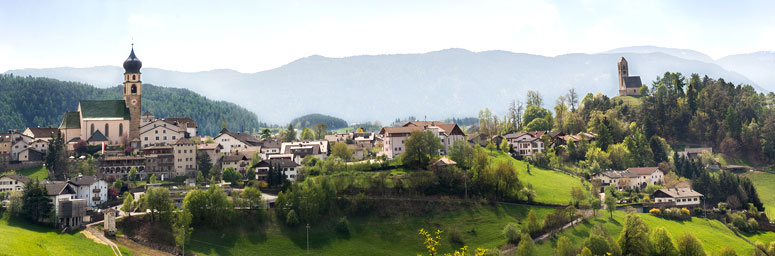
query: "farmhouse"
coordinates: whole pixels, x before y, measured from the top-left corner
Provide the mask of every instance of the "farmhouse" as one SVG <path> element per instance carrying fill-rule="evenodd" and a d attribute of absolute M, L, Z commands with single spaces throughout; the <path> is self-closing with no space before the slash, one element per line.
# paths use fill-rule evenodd
<path fill-rule="evenodd" d="M 525 157 L 530 156 L 537 152 L 544 152 L 547 145 L 544 145 L 544 141 L 541 139 L 543 135 L 547 135 L 550 139 L 550 143 L 564 135 L 560 132 L 544 131 L 533 131 L 529 132 L 522 132 L 507 134 L 503 138 L 507 140 L 514 150 L 516 155 Z"/>
<path fill-rule="evenodd" d="M 30 180 L 26 176 L 15 174 L 9 174 L 0 176 L 0 192 L 7 191 L 19 191 L 23 190 L 24 186 Z"/>
<path fill-rule="evenodd" d="M 667 189 L 660 189 L 654 192 L 651 196 L 655 203 L 662 204 L 666 206 L 689 207 L 695 207 L 700 205 L 701 200 L 703 196 L 702 194 L 689 188 L 671 188 Z"/>
<path fill-rule="evenodd" d="M 95 176 L 79 176 L 69 181 L 75 190 L 76 194 L 75 199 L 84 199 L 87 203 L 87 207 L 93 209 L 106 202 L 107 202 L 108 198 L 107 189 L 108 191 L 108 185 L 105 180 L 99 179 Z"/>
<path fill-rule="evenodd" d="M 591 180 L 600 180 L 602 185 L 604 186 L 615 185 L 619 190 L 623 190 L 639 188 L 645 188 L 647 185 L 662 184 L 664 180 L 664 172 L 658 167 L 638 167 L 636 168 L 628 168 L 627 170 L 619 171 L 605 171 L 597 173 L 591 176 Z"/>
<path fill-rule="evenodd" d="M 457 124 L 449 124 L 438 121 L 414 121 L 408 123 L 401 127 L 383 127 L 379 134 L 382 136 L 383 144 L 383 150 L 380 154 L 385 154 L 387 157 L 392 158 L 404 152 L 406 149 L 403 142 L 410 136 L 412 132 L 419 131 L 430 131 L 437 135 L 441 141 L 442 147 L 439 154 L 445 155 L 448 154 L 450 148 L 453 144 L 456 141 L 465 139 L 465 135 Z"/>

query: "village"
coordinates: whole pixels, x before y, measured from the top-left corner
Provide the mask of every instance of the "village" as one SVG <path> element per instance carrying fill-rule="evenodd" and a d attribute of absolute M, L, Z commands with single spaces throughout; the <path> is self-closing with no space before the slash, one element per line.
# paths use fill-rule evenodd
<path fill-rule="evenodd" d="M 602 144 L 600 131 L 583 130 L 570 134 L 554 129 L 513 131 L 501 134 L 484 131 L 485 125 L 470 133 L 471 128 L 443 121 L 409 120 L 393 126 L 382 127 L 380 131 L 351 130 L 343 133 L 328 132 L 323 124 L 318 124 L 312 132 L 291 127 L 275 133 L 267 129 L 258 134 L 224 128 L 215 136 L 201 136 L 197 130 L 197 122 L 217 122 L 217 120 L 194 120 L 188 117 L 159 117 L 142 109 L 143 83 L 141 76 L 142 63 L 132 50 L 124 64 L 123 100 L 80 100 L 73 111 L 65 111 L 59 128 L 32 127 L 0 134 L 0 189 L 3 207 L 14 208 L 22 192 L 27 193 L 34 187 L 43 188 L 54 214 L 37 216 L 38 220 L 66 230 L 76 230 L 100 223 L 106 236 L 116 235 L 116 218 L 164 211 L 141 201 L 153 190 L 162 191 L 175 208 L 167 210 L 183 209 L 191 191 L 208 191 L 215 187 L 223 189 L 238 209 L 237 202 L 248 188 L 261 189 L 260 206 L 251 203 L 243 209 L 278 209 L 287 223 L 296 222 L 288 217 L 313 220 L 287 211 L 291 206 L 281 194 L 290 195 L 289 189 L 300 187 L 297 183 L 328 171 L 351 168 L 365 171 L 390 169 L 399 166 L 433 171 L 441 177 L 446 172 L 452 175 L 462 169 L 474 169 L 476 152 L 500 152 L 526 169 L 549 170 L 571 177 L 591 191 L 592 197 L 588 204 L 582 192 L 572 192 L 574 199 L 570 202 L 551 200 L 549 205 L 574 205 L 584 217 L 588 210 L 607 209 L 612 215 L 615 210 L 648 213 L 669 218 L 677 211 L 679 219 L 689 216 L 706 217 L 709 211 L 741 209 L 749 215 L 755 208 L 740 200 L 709 204 L 704 194 L 694 190 L 689 179 L 678 177 L 666 161 L 641 161 L 646 165 L 637 165 L 635 160 L 619 170 L 610 144 L 608 153 L 613 162 L 603 167 L 598 163 L 589 164 L 590 173 L 582 174 L 568 171 L 568 165 L 554 164 L 551 156 L 565 149 L 571 156 L 575 148 Z M 523 184 L 521 180 L 504 178 L 496 178 L 517 190 L 488 194 L 488 188 L 470 189 L 466 177 L 464 200 L 470 200 L 469 193 L 493 200 L 535 204 L 536 193 L 532 187 L 546 184 Z M 646 92 L 638 76 L 629 76 L 627 61 L 622 57 L 617 64 L 620 96 L 637 96 Z M 714 149 L 710 147 L 688 147 L 670 157 L 674 167 L 681 161 L 697 163 L 712 157 Z M 736 171 L 747 167 L 706 162 L 702 168 Z M 45 179 L 18 174 L 22 169 L 45 169 Z M 760 229 L 775 230 L 775 226 L 766 217 L 751 220 Z M 551 192 L 551 198 L 556 198 L 560 192 Z M 595 159 L 594 155 L 586 154 L 587 160 Z M 574 218 L 564 222 L 573 224 Z M 325 167 L 327 163 L 338 167 Z"/>

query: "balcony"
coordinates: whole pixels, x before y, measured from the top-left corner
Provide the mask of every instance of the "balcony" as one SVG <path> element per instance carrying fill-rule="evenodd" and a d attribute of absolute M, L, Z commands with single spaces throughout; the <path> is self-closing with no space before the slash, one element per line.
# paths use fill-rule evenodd
<path fill-rule="evenodd" d="M 101 197 L 94 197 L 93 196 L 92 201 L 100 201 Z"/>
<path fill-rule="evenodd" d="M 100 193 L 101 191 L 101 189 L 93 189 L 92 192 L 95 193 Z"/>

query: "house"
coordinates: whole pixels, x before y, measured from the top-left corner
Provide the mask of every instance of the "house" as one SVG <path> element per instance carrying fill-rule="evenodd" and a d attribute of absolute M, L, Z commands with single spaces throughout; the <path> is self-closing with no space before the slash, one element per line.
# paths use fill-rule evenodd
<path fill-rule="evenodd" d="M 700 193 L 689 188 L 668 188 L 666 189 L 660 189 L 654 192 L 651 197 L 655 204 L 670 207 L 696 207 L 700 206 L 701 201 L 704 195 Z"/>
<path fill-rule="evenodd" d="M 560 136 L 558 141 L 562 144 L 566 145 L 571 141 L 572 141 L 577 144 L 578 143 L 582 141 L 591 142 L 595 140 L 597 136 L 597 134 L 588 132 L 580 132 L 574 135 L 570 135 Z"/>
<path fill-rule="evenodd" d="M 137 171 L 137 179 L 144 179 L 150 176 L 150 173 L 146 173 L 146 156 L 104 156 L 94 163 L 96 167 L 102 175 L 113 175 L 119 179 L 127 179 L 131 168 L 134 167 Z"/>
<path fill-rule="evenodd" d="M 449 124 L 438 121 L 413 121 L 406 124 L 401 127 L 383 127 L 378 135 L 382 136 L 383 146 L 381 154 L 385 154 L 387 157 L 392 158 L 406 151 L 404 144 L 405 140 L 410 136 L 412 132 L 419 131 L 430 131 L 439 137 L 442 147 L 439 153 L 443 155 L 448 154 L 450 148 L 456 140 L 465 140 L 465 135 L 457 124 Z"/>
<path fill-rule="evenodd" d="M 80 176 L 70 180 L 69 182 L 75 189 L 76 194 L 75 199 L 82 199 L 86 201 L 88 209 L 94 209 L 108 200 L 108 183 L 104 180 L 100 179 L 95 176 Z"/>
<path fill-rule="evenodd" d="M 231 154 L 239 154 L 252 155 L 253 152 L 260 151 L 261 141 L 257 138 L 248 134 L 236 132 L 232 132 L 225 128 L 220 131 L 219 135 L 214 138 L 215 142 L 220 144 L 223 148 L 223 152 Z"/>
<path fill-rule="evenodd" d="M 189 137 L 198 136 L 197 126 L 197 122 L 189 117 L 170 117 L 162 119 L 165 121 L 174 125 L 180 129 L 178 130 L 187 134 L 186 136 Z"/>
<path fill-rule="evenodd" d="M 639 188 L 644 188 L 648 185 L 662 184 L 664 181 L 664 172 L 658 167 L 636 167 L 621 171 L 605 171 L 594 174 L 589 178 L 592 180 L 600 180 L 603 187 L 604 186 L 612 185 L 616 186 L 619 190 L 623 190 Z"/>
<path fill-rule="evenodd" d="M 702 147 L 698 148 L 687 148 L 683 151 L 676 153 L 681 157 L 693 159 L 698 157 L 703 153 L 707 152 L 712 154 L 713 152 L 713 148 L 711 147 Z"/>
<path fill-rule="evenodd" d="M 201 143 L 197 145 L 197 149 L 199 152 L 203 152 L 209 156 L 210 160 L 210 161 L 213 165 L 217 165 L 219 160 L 220 160 L 220 156 L 223 149 L 223 148 L 220 144 L 216 143 Z"/>
<path fill-rule="evenodd" d="M 15 174 L 9 174 L 0 176 L 0 192 L 9 191 L 21 191 L 29 180 L 26 176 Z"/>
<path fill-rule="evenodd" d="M 183 176 L 196 177 L 197 164 L 196 163 L 196 144 L 189 139 L 185 138 L 180 138 L 172 144 L 175 164 L 175 172 L 176 176 Z"/>
<path fill-rule="evenodd" d="M 43 161 L 44 159 L 45 154 L 42 152 L 36 149 L 29 147 L 23 150 L 17 154 L 17 159 L 15 160 L 21 162 L 38 161 Z"/>
<path fill-rule="evenodd" d="M 56 222 L 58 227 L 62 228 L 69 227 L 77 227 L 82 225 L 84 216 L 86 216 L 86 212 L 87 204 L 85 199 L 77 199 L 76 197 L 77 193 L 75 187 L 66 181 L 43 181 L 42 184 L 46 187 L 47 195 L 52 202 L 57 217 Z"/>
<path fill-rule="evenodd" d="M 264 160 L 260 161 L 251 167 L 255 169 L 257 175 L 256 179 L 266 181 L 267 179 L 269 168 L 270 166 L 279 168 L 280 171 L 285 173 L 287 179 L 294 181 L 298 174 L 299 164 L 291 160 L 284 158 L 273 158 L 275 159 Z"/>
<path fill-rule="evenodd" d="M 328 141 L 320 140 L 322 141 L 310 141 L 288 142 L 282 143 L 280 151 L 282 155 L 292 155 L 292 160 L 300 164 L 302 159 L 307 156 L 310 155 L 322 160 L 326 160 L 328 155 Z"/>
<path fill-rule="evenodd" d="M 342 133 L 340 134 L 328 134 L 324 136 L 324 140 L 331 142 L 329 143 L 340 142 L 345 142 L 352 140 L 352 134 L 350 133 Z"/>
<path fill-rule="evenodd" d="M 227 155 L 221 157 L 220 161 L 222 170 L 229 167 L 233 168 L 241 173 L 245 174 L 250 166 L 250 159 L 246 155 L 237 154 Z"/>
<path fill-rule="evenodd" d="M 449 166 L 453 166 L 456 165 L 456 162 L 450 159 L 445 156 L 442 156 L 442 157 L 430 164 L 430 168 L 433 169 L 445 169 Z"/>
<path fill-rule="evenodd" d="M 34 139 L 38 139 L 47 141 L 51 140 L 55 138 L 59 132 L 59 128 L 27 128 L 23 133 L 23 134 L 31 137 Z"/>
<path fill-rule="evenodd" d="M 281 146 L 282 142 L 278 140 L 274 140 L 270 139 L 271 140 L 265 140 L 261 141 L 260 146 L 260 154 L 263 160 L 264 159 L 268 159 L 270 154 L 271 155 L 276 154 L 280 154 L 281 152 Z"/>
<path fill-rule="evenodd" d="M 175 156 L 173 153 L 173 146 L 169 145 L 163 146 L 151 146 L 143 148 L 143 152 L 145 159 L 144 171 L 148 176 L 155 175 L 158 179 L 163 180 L 177 176 Z"/>
<path fill-rule="evenodd" d="M 532 131 L 530 132 L 523 132 L 511 133 L 503 136 L 512 147 L 516 155 L 524 157 L 528 157 L 537 152 L 545 152 L 545 148 L 550 145 L 544 145 L 544 141 L 542 140 L 542 136 L 546 135 L 549 137 L 550 143 L 554 143 L 557 139 L 563 136 L 564 134 L 560 132 L 544 131 Z"/>
<path fill-rule="evenodd" d="M 179 130 L 177 126 L 164 120 L 158 119 L 140 127 L 140 134 L 141 144 L 143 148 L 151 146 L 164 145 L 170 145 L 179 139 L 185 137 L 185 133 Z"/>

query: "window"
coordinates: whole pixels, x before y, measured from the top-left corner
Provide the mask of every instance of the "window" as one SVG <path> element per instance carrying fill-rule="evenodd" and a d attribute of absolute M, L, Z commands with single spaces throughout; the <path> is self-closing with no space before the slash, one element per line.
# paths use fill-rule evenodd
<path fill-rule="evenodd" d="M 163 139 L 166 140 L 167 140 L 167 136 L 163 136 Z"/>
<path fill-rule="evenodd" d="M 118 134 L 119 136 L 123 136 L 123 124 L 119 124 L 119 129 Z"/>
<path fill-rule="evenodd" d="M 109 124 L 106 123 L 105 126 L 105 130 L 104 134 L 107 138 L 109 135 Z"/>
<path fill-rule="evenodd" d="M 94 124 L 91 124 L 90 131 L 90 135 L 93 135 L 94 133 L 95 128 Z"/>
<path fill-rule="evenodd" d="M 158 130 L 153 131 L 156 133 L 154 134 L 158 134 Z"/>
<path fill-rule="evenodd" d="M 132 94 L 136 94 L 137 92 L 137 87 L 134 83 L 131 87 L 131 92 Z"/>
<path fill-rule="evenodd" d="M 157 136 L 154 138 L 157 140 L 159 140 L 159 137 Z"/>
<path fill-rule="evenodd" d="M 147 141 L 148 141 L 148 137 L 144 137 L 144 140 Z"/>
<path fill-rule="evenodd" d="M 176 136 L 172 136 L 172 139 L 175 140 L 176 138 Z"/>
<path fill-rule="evenodd" d="M 135 80 L 136 79 L 136 75 L 132 75 L 132 80 Z"/>
<path fill-rule="evenodd" d="M 162 130 L 164 131 L 162 132 L 166 134 L 166 130 Z"/>

